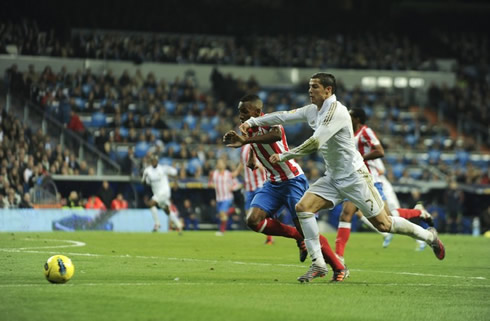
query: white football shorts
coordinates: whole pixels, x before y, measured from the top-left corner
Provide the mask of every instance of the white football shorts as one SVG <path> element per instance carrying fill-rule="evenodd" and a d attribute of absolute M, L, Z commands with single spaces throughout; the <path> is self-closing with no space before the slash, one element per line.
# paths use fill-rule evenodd
<path fill-rule="evenodd" d="M 152 196 L 152 200 L 156 201 L 159 207 L 163 209 L 164 208 L 170 206 L 171 202 L 170 195 L 166 194 L 158 194 Z"/>
<path fill-rule="evenodd" d="M 332 179 L 326 176 L 320 178 L 306 191 L 312 193 L 332 202 L 335 206 L 347 199 L 353 202 L 362 212 L 365 217 L 369 218 L 378 215 L 382 210 L 384 203 L 379 193 L 374 185 L 373 179 L 364 164 L 362 167 L 345 178 L 339 179 Z"/>

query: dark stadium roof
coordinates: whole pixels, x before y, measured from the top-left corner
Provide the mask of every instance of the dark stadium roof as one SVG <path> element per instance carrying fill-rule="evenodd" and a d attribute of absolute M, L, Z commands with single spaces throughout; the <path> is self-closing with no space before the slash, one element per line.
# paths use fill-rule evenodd
<path fill-rule="evenodd" d="M 0 14 L 0 21 L 15 20 L 25 17 L 38 21 L 43 28 L 54 27 L 59 32 L 73 28 L 90 28 L 197 33 L 229 34 L 324 33 L 332 30 L 381 29 L 388 27 L 410 32 L 422 32 L 429 28 L 486 30 L 489 23 L 490 4 L 484 0 L 438 0 L 426 1 L 422 0 L 398 1 L 382 0 L 377 1 L 359 0 L 330 1 L 246 0 L 220 0 L 182 1 L 178 0 L 120 1 L 113 0 L 99 1 L 63 1 L 55 0 L 39 1 L 20 0 L 3 2 Z"/>

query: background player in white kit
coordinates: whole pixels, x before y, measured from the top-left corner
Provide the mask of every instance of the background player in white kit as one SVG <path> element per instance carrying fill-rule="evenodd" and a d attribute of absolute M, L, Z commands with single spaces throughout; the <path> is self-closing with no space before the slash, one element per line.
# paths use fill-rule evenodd
<path fill-rule="evenodd" d="M 158 211 L 157 206 L 161 208 L 169 217 L 171 221 L 177 229 L 181 235 L 182 231 L 182 225 L 174 212 L 170 211 L 171 197 L 171 190 L 168 177 L 171 176 L 176 177 L 178 172 L 174 167 L 159 164 L 159 158 L 154 154 L 151 158 L 151 166 L 146 167 L 143 173 L 142 179 L 142 183 L 150 185 L 153 193 L 153 195 L 149 202 L 150 211 L 151 211 L 154 222 L 154 226 L 153 231 L 157 231 L 160 227 L 160 222 L 158 216 Z"/>
<path fill-rule="evenodd" d="M 251 118 L 240 126 L 241 133 L 246 134 L 251 127 L 301 122 L 306 122 L 315 130 L 314 134 L 301 145 L 289 151 L 269 156 L 271 163 L 282 162 L 292 158 L 304 156 L 319 151 L 324 158 L 326 171 L 324 176 L 319 179 L 309 188 L 296 206 L 297 215 L 302 227 L 308 251 L 312 260 L 312 264 L 307 272 L 297 279 L 301 282 L 307 282 L 319 277 L 325 276 L 328 271 L 325 261 L 321 253 L 319 237 L 319 229 L 314 213 L 325 208 L 332 208 L 345 199 L 350 199 L 379 231 L 406 235 L 423 240 L 431 246 L 437 258 L 441 260 L 445 257 L 445 249 L 434 228 L 426 230 L 401 217 L 393 217 L 389 215 L 359 152 L 356 148 L 354 142 L 354 135 L 350 116 L 347 108 L 337 101 L 335 94 L 336 86 L 336 81 L 333 75 L 326 73 L 316 73 L 309 80 L 309 93 L 311 104 L 294 110 L 283 112 L 277 112 L 255 118 Z M 344 274 L 338 277 L 346 278 Z"/>

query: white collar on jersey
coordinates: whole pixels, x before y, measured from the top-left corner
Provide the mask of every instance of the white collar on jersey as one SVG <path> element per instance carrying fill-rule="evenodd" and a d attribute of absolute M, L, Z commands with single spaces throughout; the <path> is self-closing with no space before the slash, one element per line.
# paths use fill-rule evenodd
<path fill-rule="evenodd" d="M 336 95 L 334 94 L 332 94 L 329 98 L 325 100 L 323 104 L 321 109 L 319 110 L 325 109 L 323 108 L 328 108 L 328 106 L 335 101 L 336 101 Z"/>

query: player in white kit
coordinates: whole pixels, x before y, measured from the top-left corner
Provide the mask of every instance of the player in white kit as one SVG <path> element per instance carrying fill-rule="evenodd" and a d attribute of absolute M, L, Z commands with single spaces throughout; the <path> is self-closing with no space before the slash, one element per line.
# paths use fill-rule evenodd
<path fill-rule="evenodd" d="M 177 229 L 181 235 L 182 231 L 182 225 L 174 212 L 170 211 L 171 197 L 171 190 L 168 177 L 170 176 L 177 177 L 177 169 L 167 165 L 161 165 L 157 156 L 153 155 L 151 158 L 151 165 L 145 168 L 141 181 L 142 183 L 150 185 L 153 193 L 153 195 L 149 203 L 150 210 L 154 221 L 154 226 L 153 231 L 155 232 L 159 230 L 160 226 L 160 222 L 158 216 L 158 211 L 157 206 L 161 208 L 169 217 L 171 221 Z"/>
<path fill-rule="evenodd" d="M 319 237 L 319 228 L 314 214 L 320 210 L 333 207 L 347 198 L 353 202 L 379 231 L 406 235 L 423 240 L 431 246 L 437 258 L 441 260 L 445 257 L 445 249 L 434 228 L 424 229 L 401 217 L 393 217 L 389 215 L 359 152 L 355 147 L 353 129 L 350 115 L 346 107 L 337 100 L 335 95 L 336 85 L 335 77 L 327 73 L 316 73 L 309 80 L 309 93 L 311 104 L 300 108 L 284 112 L 277 112 L 249 119 L 240 126 L 241 133 L 246 134 L 251 127 L 302 122 L 307 122 L 314 131 L 313 135 L 302 144 L 292 150 L 270 156 L 271 163 L 282 162 L 295 157 L 300 157 L 319 151 L 324 158 L 326 170 L 323 177 L 317 180 L 307 191 L 296 206 L 296 212 L 302 227 L 309 255 L 312 259 L 312 264 L 307 272 L 297 279 L 301 282 L 309 282 L 315 278 L 325 276 L 328 271 L 326 264 L 321 252 Z M 335 271 L 333 280 L 342 280 L 347 276 L 344 271 Z"/>

